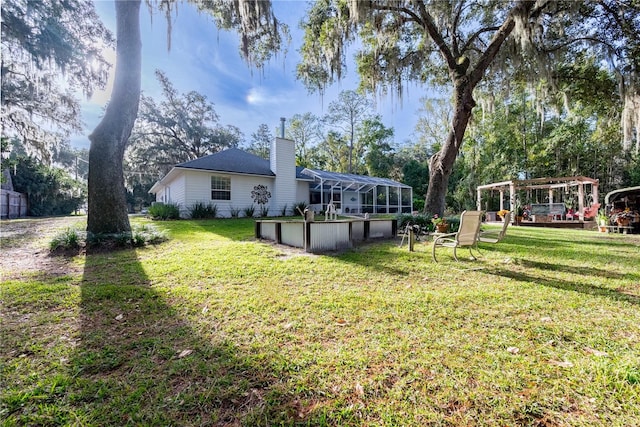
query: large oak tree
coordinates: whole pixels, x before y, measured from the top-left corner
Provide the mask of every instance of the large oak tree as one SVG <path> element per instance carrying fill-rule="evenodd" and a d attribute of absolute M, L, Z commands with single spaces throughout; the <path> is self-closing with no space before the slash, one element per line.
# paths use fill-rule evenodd
<path fill-rule="evenodd" d="M 88 208 L 87 231 L 96 234 L 122 233 L 130 231 L 123 172 L 123 159 L 126 146 L 137 115 L 140 95 L 141 79 L 141 40 L 139 18 L 141 1 L 116 1 L 117 43 L 116 53 L 117 58 L 113 91 L 103 118 L 89 138 L 91 142 L 89 156 L 88 195 Z"/>
<path fill-rule="evenodd" d="M 597 0 L 581 2 L 569 1 L 453 1 L 385 0 L 371 1 L 319 0 L 314 3 L 302 25 L 306 33 L 302 49 L 303 61 L 298 67 L 298 75 L 310 89 L 322 91 L 326 85 L 343 76 L 349 46 L 358 38 L 360 42 L 356 58 L 363 89 L 385 93 L 391 89 L 402 95 L 406 81 L 443 85 L 448 85 L 452 92 L 452 120 L 440 150 L 431 157 L 429 185 L 425 205 L 427 211 L 443 214 L 447 184 L 475 106 L 474 91 L 489 74 L 508 82 L 510 73 L 526 71 L 544 77 L 557 64 L 579 51 L 589 50 L 604 60 L 608 60 L 620 73 L 628 91 L 636 92 L 629 77 L 638 70 L 640 23 L 638 8 L 630 1 Z"/>
<path fill-rule="evenodd" d="M 123 157 L 138 111 L 141 75 L 141 51 L 139 13 L 141 1 L 115 1 L 117 33 L 116 66 L 113 93 L 102 120 L 90 136 L 91 141 L 88 188 L 88 212 L 87 231 L 91 233 L 106 234 L 129 232 L 130 228 L 127 212 L 123 173 Z M 241 54 L 249 63 L 259 67 L 275 52 L 279 50 L 286 27 L 282 27 L 274 16 L 269 1 L 245 0 L 231 2 L 223 0 L 196 1 L 198 9 L 211 15 L 218 28 L 237 30 L 241 37 Z M 168 0 L 163 0 L 155 3 L 170 19 L 175 2 Z"/>
<path fill-rule="evenodd" d="M 158 100 L 142 94 L 137 119 L 134 126 L 125 157 L 125 169 L 139 175 L 144 175 L 153 179 L 158 179 L 169 171 L 174 165 L 196 159 L 232 147 L 236 147 L 245 139 L 242 133 L 237 127 L 230 125 L 224 126 L 219 123 L 219 117 L 215 110 L 215 106 L 203 95 L 195 91 L 180 94 L 162 71 L 156 69 L 156 75 L 162 90 L 162 98 Z"/>

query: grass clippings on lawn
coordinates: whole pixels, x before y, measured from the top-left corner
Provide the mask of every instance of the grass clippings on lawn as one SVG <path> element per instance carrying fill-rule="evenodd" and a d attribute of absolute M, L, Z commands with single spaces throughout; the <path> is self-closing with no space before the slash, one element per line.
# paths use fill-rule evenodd
<path fill-rule="evenodd" d="M 640 236 L 606 235 L 588 231 L 513 227 L 500 245 L 481 244 L 483 258 L 456 263 L 444 248 L 437 264 L 432 263 L 429 243 L 420 242 L 412 254 L 396 240 L 364 245 L 343 253 L 314 256 L 253 240 L 253 220 L 169 221 L 158 224 L 172 239 L 160 245 L 77 257 L 66 261 L 70 266 L 66 275 L 18 274 L 3 278 L 0 293 L 2 331 L 0 338 L 0 417 L 5 425 L 159 425 L 462 426 L 624 426 L 639 425 L 640 415 Z"/>

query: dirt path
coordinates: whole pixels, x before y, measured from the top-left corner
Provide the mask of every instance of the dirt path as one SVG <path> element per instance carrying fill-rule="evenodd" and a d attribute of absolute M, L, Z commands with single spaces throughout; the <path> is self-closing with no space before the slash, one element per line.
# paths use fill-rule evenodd
<path fill-rule="evenodd" d="M 69 227 L 84 229 L 86 225 L 86 217 L 51 217 L 49 218 L 4 220 L 0 221 L 0 279 L 6 280 L 32 274 L 51 275 L 63 275 L 75 271 L 74 267 L 62 256 L 50 256 L 48 246 L 52 238 L 58 233 Z"/>

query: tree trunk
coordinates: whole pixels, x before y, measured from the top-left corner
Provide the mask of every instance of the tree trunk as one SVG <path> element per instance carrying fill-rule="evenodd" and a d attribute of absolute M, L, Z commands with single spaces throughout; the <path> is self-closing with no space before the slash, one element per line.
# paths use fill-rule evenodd
<path fill-rule="evenodd" d="M 469 70 L 470 60 L 465 57 L 455 57 L 443 38 L 433 20 L 429 19 L 426 23 L 428 33 L 438 46 L 442 55 L 449 67 L 449 73 L 453 83 L 455 99 L 453 120 L 447 140 L 439 152 L 430 158 L 430 179 L 425 204 L 425 212 L 442 215 L 445 207 L 445 198 L 449 179 L 458 153 L 461 147 L 465 132 L 470 119 L 475 102 L 473 98 L 473 90 L 483 78 L 486 71 L 495 58 L 503 43 L 510 34 L 515 26 L 515 16 L 528 16 L 540 13 L 544 5 L 542 5 L 533 12 L 536 2 L 528 1 L 517 2 L 512 10 L 510 10 L 503 24 L 497 29 L 485 51 L 481 54 L 475 67 Z"/>
<path fill-rule="evenodd" d="M 103 119 L 89 137 L 90 141 L 88 185 L 88 210 L 87 231 L 96 234 L 107 234 L 128 232 L 131 230 L 128 216 L 123 173 L 123 159 L 125 148 L 137 115 L 141 88 L 141 43 L 139 17 L 141 0 L 133 1 L 115 1 L 117 30 L 117 41 L 115 79 L 112 94 Z"/>
<path fill-rule="evenodd" d="M 430 160 L 429 171 L 430 176 L 425 203 L 425 212 L 442 216 L 445 209 L 445 198 L 447 191 L 449 178 L 452 172 L 455 161 L 462 144 L 465 132 L 471 116 L 473 107 L 476 105 L 473 96 L 473 87 L 467 77 L 461 77 L 456 80 L 455 89 L 455 97 L 454 114 L 450 131 L 448 135 L 446 143 L 442 146 L 441 150 L 433 155 Z"/>

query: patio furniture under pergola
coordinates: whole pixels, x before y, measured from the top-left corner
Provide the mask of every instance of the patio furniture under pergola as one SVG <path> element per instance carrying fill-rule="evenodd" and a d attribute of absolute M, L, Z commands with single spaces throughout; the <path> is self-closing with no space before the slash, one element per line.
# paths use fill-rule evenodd
<path fill-rule="evenodd" d="M 498 191 L 500 195 L 499 201 L 501 210 L 505 209 L 505 193 L 508 193 L 509 210 L 513 211 L 516 204 L 516 196 L 518 191 L 538 192 L 538 193 L 546 191 L 543 202 L 538 199 L 538 204 L 544 204 L 552 206 L 555 199 L 562 204 L 562 197 L 555 192 L 562 189 L 565 193 L 573 188 L 577 189 L 578 206 L 576 214 L 579 216 L 580 222 L 584 220 L 585 210 L 591 206 L 591 203 L 587 204 L 585 202 L 587 198 L 594 204 L 598 204 L 598 180 L 592 178 L 581 176 L 573 176 L 571 177 L 549 178 L 540 178 L 524 180 L 515 180 L 505 181 L 483 185 L 477 187 L 477 206 L 478 210 L 482 210 L 482 192 L 487 190 Z"/>

